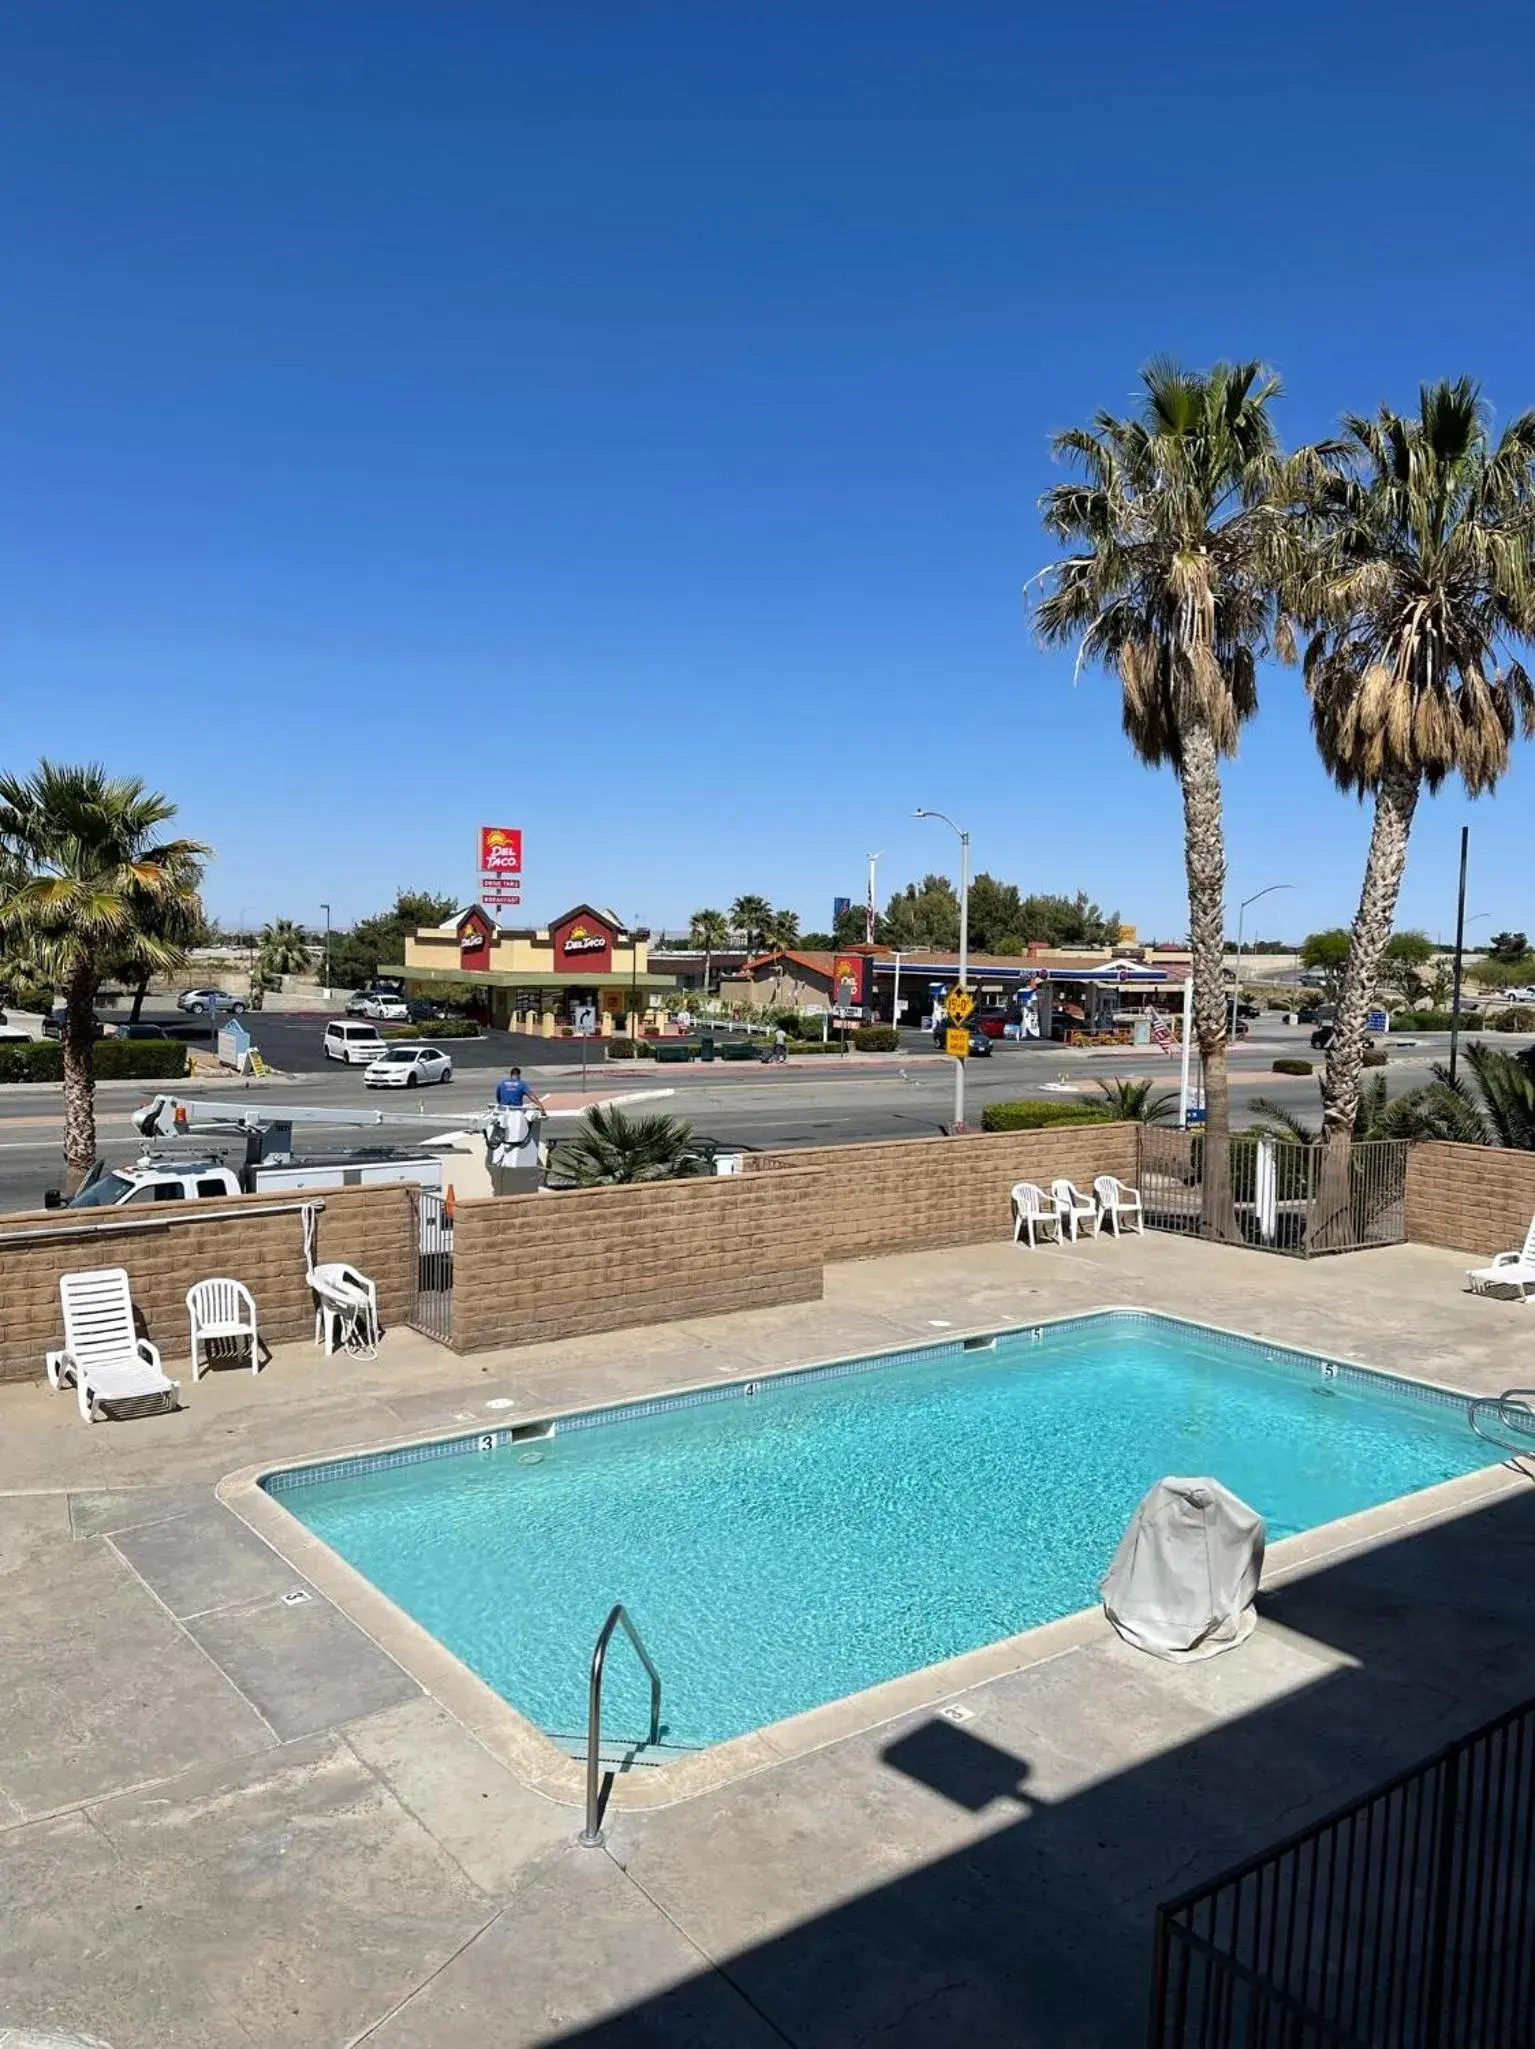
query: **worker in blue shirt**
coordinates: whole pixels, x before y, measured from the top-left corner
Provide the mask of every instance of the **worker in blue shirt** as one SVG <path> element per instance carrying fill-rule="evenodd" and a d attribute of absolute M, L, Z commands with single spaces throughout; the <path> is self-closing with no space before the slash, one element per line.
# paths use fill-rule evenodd
<path fill-rule="evenodd" d="M 520 1067 L 513 1066 L 507 1077 L 499 1082 L 496 1091 L 496 1100 L 498 1107 L 521 1108 L 530 1101 L 546 1113 L 546 1105 L 528 1083 L 523 1080 Z"/>

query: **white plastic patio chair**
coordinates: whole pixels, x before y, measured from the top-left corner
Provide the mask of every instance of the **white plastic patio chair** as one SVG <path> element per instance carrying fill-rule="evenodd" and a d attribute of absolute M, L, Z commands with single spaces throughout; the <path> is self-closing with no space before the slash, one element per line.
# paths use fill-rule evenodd
<path fill-rule="evenodd" d="M 1072 1240 L 1076 1242 L 1081 1228 L 1088 1227 L 1094 1237 L 1098 1234 L 1101 1222 L 1100 1212 L 1093 1198 L 1085 1194 L 1068 1178 L 1055 1178 L 1051 1184 L 1051 1195 L 1057 1214 Z"/>
<path fill-rule="evenodd" d="M 323 1344 L 327 1357 L 339 1348 L 357 1356 L 374 1353 L 381 1341 L 376 1283 L 346 1262 L 323 1262 L 308 1268 L 307 1278 L 316 1302 L 315 1341 Z"/>
<path fill-rule="evenodd" d="M 218 1339 L 249 1345 L 251 1372 L 259 1373 L 259 1341 L 256 1302 L 248 1289 L 236 1279 L 212 1278 L 196 1283 L 186 1294 L 190 1324 L 192 1373 L 194 1384 L 208 1363 L 200 1358 L 200 1347 Z"/>
<path fill-rule="evenodd" d="M 1011 1194 L 1013 1225 L 1013 1243 L 1026 1239 L 1032 1250 L 1036 1244 L 1036 1234 L 1042 1231 L 1060 1243 L 1061 1219 L 1053 1204 L 1038 1185 L 1024 1181 L 1014 1185 Z"/>
<path fill-rule="evenodd" d="M 1116 1236 L 1122 1234 L 1129 1221 L 1138 1234 L 1144 1235 L 1144 1212 L 1140 1192 L 1109 1174 L 1094 1177 L 1093 1188 L 1099 1207 L 1101 1221 L 1108 1223 Z"/>
<path fill-rule="evenodd" d="M 95 1422 L 97 1405 L 169 1395 L 175 1408 L 180 1386 L 164 1374 L 158 1349 L 148 1340 L 139 1337 L 135 1328 L 128 1272 L 118 1267 L 61 1274 L 59 1284 L 65 1339 L 63 1349 L 47 1352 L 45 1362 L 50 1386 L 57 1392 L 68 1380 L 75 1384 L 80 1414 L 89 1423 Z"/>
<path fill-rule="evenodd" d="M 1508 1289 L 1527 1303 L 1532 1299 L 1527 1290 L 1535 1286 L 1535 1219 L 1532 1220 L 1521 1250 L 1499 1253 L 1487 1267 L 1467 1271 L 1466 1277 L 1469 1290 L 1476 1294 L 1494 1294 Z"/>

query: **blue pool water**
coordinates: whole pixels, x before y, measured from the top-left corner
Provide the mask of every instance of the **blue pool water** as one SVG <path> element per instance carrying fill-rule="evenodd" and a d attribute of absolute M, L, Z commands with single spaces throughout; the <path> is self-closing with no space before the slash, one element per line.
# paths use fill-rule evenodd
<path fill-rule="evenodd" d="M 586 1675 L 595 1634 L 614 1601 L 626 1603 L 662 1673 L 667 1741 L 688 1746 L 718 1741 L 1086 1606 L 1143 1492 L 1164 1474 L 1214 1475 L 1264 1514 L 1272 1541 L 1490 1463 L 1461 1406 L 1374 1376 L 1152 1316 L 1108 1313 L 1002 1337 L 991 1351 L 938 1346 L 857 1370 L 760 1382 L 754 1395 L 712 1388 L 703 1402 L 638 1414 L 614 1410 L 534 1444 L 507 1441 L 393 1464 L 362 1460 L 269 1480 L 286 1507 L 532 1720 L 559 1737 L 583 1730 Z M 633 1660 L 620 1643 L 610 1663 L 608 1727 L 633 1736 L 644 1728 L 646 1696 Z"/>

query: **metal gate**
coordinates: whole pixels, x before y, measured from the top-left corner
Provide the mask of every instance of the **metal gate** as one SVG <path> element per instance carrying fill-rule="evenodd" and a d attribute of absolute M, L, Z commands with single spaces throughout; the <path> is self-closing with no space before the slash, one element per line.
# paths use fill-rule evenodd
<path fill-rule="evenodd" d="M 1410 1145 L 1404 1140 L 1375 1140 L 1328 1147 L 1245 1131 L 1218 1142 L 1202 1134 L 1147 1127 L 1140 1133 L 1140 1175 L 1146 1222 L 1151 1227 L 1304 1257 L 1398 1243 L 1405 1239 L 1405 1190 Z"/>
<path fill-rule="evenodd" d="M 412 1327 L 443 1344 L 451 1341 L 453 1270 L 453 1221 L 451 1209 L 444 1195 L 432 1190 L 415 1190 L 417 1253 L 415 1276 L 408 1319 Z"/>
<path fill-rule="evenodd" d="M 1157 1911 L 1149 2040 L 1152 2049 L 1525 2049 L 1535 2038 L 1535 1704 L 1515 1709 L 1271 1850 Z"/>

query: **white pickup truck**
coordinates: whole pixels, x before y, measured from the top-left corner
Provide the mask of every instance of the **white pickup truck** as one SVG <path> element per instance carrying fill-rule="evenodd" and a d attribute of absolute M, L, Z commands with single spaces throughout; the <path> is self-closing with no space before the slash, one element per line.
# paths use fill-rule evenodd
<path fill-rule="evenodd" d="M 93 1208 L 195 1200 L 220 1200 L 246 1193 L 335 1188 L 404 1181 L 439 1192 L 443 1186 L 443 1163 L 439 1157 L 402 1155 L 361 1158 L 356 1156 L 310 1157 L 289 1164 L 251 1165 L 237 1171 L 221 1162 L 146 1155 L 137 1162 L 97 1173 L 66 1203 L 52 1189 L 44 1199 L 48 1207 Z"/>

